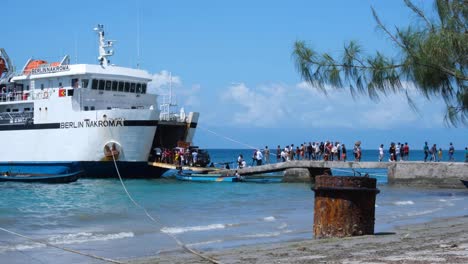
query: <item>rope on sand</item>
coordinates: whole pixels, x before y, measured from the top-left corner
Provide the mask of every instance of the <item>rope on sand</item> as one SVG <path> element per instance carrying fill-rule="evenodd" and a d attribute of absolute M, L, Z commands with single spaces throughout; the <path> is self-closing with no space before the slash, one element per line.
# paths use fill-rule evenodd
<path fill-rule="evenodd" d="M 113 152 L 111 152 L 112 154 L 113 162 L 118 176 L 121 184 L 125 192 L 134 205 L 139 208 L 143 210 L 148 218 L 155 223 L 160 226 L 164 227 L 161 222 L 152 217 L 146 209 L 134 200 L 130 193 L 128 191 L 123 181 Z M 215 264 L 222 264 L 222 263 L 214 259 L 204 255 L 203 254 L 192 249 L 187 246 L 174 235 L 175 234 L 167 233 L 163 232 L 173 239 L 179 246 L 187 251 L 208 261 Z M 110 130 L 111 134 L 113 133 Z"/>

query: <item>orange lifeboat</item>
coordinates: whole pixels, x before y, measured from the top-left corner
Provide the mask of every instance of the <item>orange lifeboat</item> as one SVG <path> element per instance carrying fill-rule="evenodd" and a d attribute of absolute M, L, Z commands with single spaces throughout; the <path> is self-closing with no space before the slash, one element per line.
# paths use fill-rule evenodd
<path fill-rule="evenodd" d="M 6 71 L 6 64 L 4 59 L 2 58 L 0 58 L 0 75 L 4 72 Z"/>
<path fill-rule="evenodd" d="M 24 71 L 23 72 L 24 75 L 30 74 L 32 70 L 38 68 L 40 65 L 47 64 L 47 61 L 41 60 L 31 60 L 26 66 Z"/>

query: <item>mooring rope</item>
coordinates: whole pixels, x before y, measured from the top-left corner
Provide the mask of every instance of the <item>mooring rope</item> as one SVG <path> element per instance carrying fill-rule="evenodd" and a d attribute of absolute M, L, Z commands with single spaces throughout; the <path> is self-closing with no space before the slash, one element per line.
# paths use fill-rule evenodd
<path fill-rule="evenodd" d="M 217 136 L 238 144 L 248 147 L 250 149 L 260 149 L 252 146 L 247 144 L 231 138 L 226 136 L 224 136 L 209 129 L 199 126 L 196 127 L 211 133 Z"/>
<path fill-rule="evenodd" d="M 124 264 L 124 262 L 121 262 L 113 259 L 101 257 L 96 255 L 91 254 L 82 252 L 80 251 L 67 248 L 58 246 L 42 240 L 32 238 L 4 228 L 0 227 L 0 231 L 1 230 L 5 232 L 19 237 L 24 238 L 33 242 L 45 245 L 51 247 L 59 249 L 65 251 L 81 255 L 99 260 L 105 261 L 107 262 L 120 264 Z"/>
<path fill-rule="evenodd" d="M 128 191 L 123 181 L 113 152 L 111 150 L 114 165 L 121 184 L 125 192 L 134 205 L 143 210 L 150 220 L 151 220 L 164 229 L 164 225 L 159 221 L 152 217 L 146 209 L 134 200 L 130 193 Z M 174 235 L 174 234 L 163 232 L 165 234 L 172 238 L 179 246 L 187 251 L 208 261 L 215 264 L 222 264 L 222 263 L 214 259 L 204 255 L 203 254 L 192 249 L 187 246 Z M 111 133 L 110 131 L 111 135 L 112 137 L 112 131 Z"/>

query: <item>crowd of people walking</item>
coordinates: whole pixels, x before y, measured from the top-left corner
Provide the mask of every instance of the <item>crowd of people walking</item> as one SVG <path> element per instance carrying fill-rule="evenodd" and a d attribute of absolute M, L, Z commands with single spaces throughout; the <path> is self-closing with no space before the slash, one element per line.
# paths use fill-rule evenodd
<path fill-rule="evenodd" d="M 271 156 L 276 157 L 276 162 L 286 162 L 294 160 L 312 160 L 335 161 L 349 161 L 346 145 L 339 142 L 326 141 L 324 142 L 314 142 L 304 143 L 297 146 L 293 144 L 288 145 L 283 148 L 278 144 L 276 151 L 271 151 L 266 145 L 264 149 L 255 149 L 252 154 L 252 161 L 251 166 L 256 166 L 264 164 L 269 164 Z M 384 144 L 379 145 L 377 155 L 378 162 L 386 161 L 386 154 L 389 162 L 406 161 L 410 161 L 410 147 L 408 142 L 403 143 L 399 143 L 390 142 L 387 155 Z M 443 152 L 442 148 L 438 148 L 435 143 L 430 148 L 426 141 L 422 149 L 424 153 L 424 161 L 438 162 L 443 161 Z M 362 158 L 361 141 L 356 141 L 352 150 L 352 160 L 359 162 Z M 454 157 L 455 149 L 452 142 L 450 143 L 447 150 L 447 161 L 455 161 Z M 241 153 L 237 160 L 238 168 L 243 168 L 248 165 Z M 468 146 L 465 150 L 465 162 L 468 162 Z"/>

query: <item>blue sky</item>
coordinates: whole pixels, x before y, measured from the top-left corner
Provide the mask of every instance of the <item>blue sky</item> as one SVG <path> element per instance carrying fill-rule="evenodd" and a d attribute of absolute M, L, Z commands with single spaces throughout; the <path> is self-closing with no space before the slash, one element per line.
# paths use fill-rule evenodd
<path fill-rule="evenodd" d="M 95 63 L 97 55 L 96 36 L 92 29 L 98 23 L 105 25 L 107 38 L 116 39 L 115 56 L 110 59 L 117 65 L 135 67 L 137 63 L 154 76 L 153 90 L 164 94 L 168 85 L 168 72 L 172 73 L 174 90 L 177 95 L 177 103 L 188 111 L 201 112 L 195 143 L 206 148 L 243 148 L 247 146 L 272 146 L 313 141 L 336 140 L 350 144 L 361 139 L 364 148 L 376 148 L 381 143 L 406 141 L 415 148 L 421 148 L 425 140 L 446 148 L 451 141 L 459 148 L 468 146 L 468 128 L 446 128 L 443 122 L 444 104 L 438 99 L 427 101 L 408 85 L 420 110 L 419 114 L 409 109 L 403 94 L 396 94 L 375 102 L 363 97 L 353 100 L 347 91 L 331 91 L 327 97 L 303 83 L 295 68 L 291 53 L 295 40 L 304 40 L 318 51 L 339 55 L 345 42 L 356 39 L 369 54 L 378 50 L 389 55 L 396 55 L 397 51 L 385 35 L 377 29 L 369 7 L 374 6 L 384 23 L 392 28 L 417 22 L 416 18 L 400 0 L 343 0 L 315 1 L 309 0 L 271 1 L 177 1 L 152 1 L 148 0 L 130 1 L 62 1 L 49 0 L 35 1 L 2 0 L 3 35 L 0 46 L 5 48 L 17 67 L 21 68 L 30 57 L 57 60 L 66 53 L 79 63 Z M 416 4 L 431 12 L 432 1 L 414 0 Z M 227 137 L 242 143 L 231 142 Z"/>

